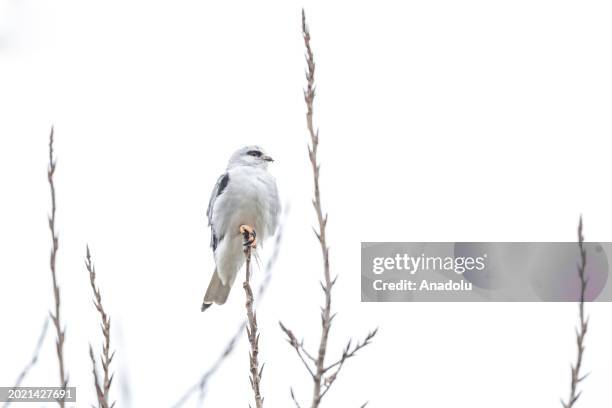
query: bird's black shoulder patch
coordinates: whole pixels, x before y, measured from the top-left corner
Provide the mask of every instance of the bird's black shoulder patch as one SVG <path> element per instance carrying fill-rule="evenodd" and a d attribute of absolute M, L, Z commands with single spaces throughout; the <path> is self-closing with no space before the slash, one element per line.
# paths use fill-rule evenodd
<path fill-rule="evenodd" d="M 213 250 L 213 252 L 216 251 L 217 246 L 218 244 L 218 240 L 213 230 L 211 238 L 211 246 Z"/>
<path fill-rule="evenodd" d="M 213 231 L 212 235 L 211 244 L 214 253 L 215 250 L 216 251 L 218 244 L 223 240 L 224 236 L 224 235 L 217 236 L 215 232 Z"/>
<path fill-rule="evenodd" d="M 229 174 L 227 173 L 225 173 L 221 178 L 219 181 L 219 184 L 217 192 L 217 196 L 219 196 L 223 193 L 229 182 Z"/>

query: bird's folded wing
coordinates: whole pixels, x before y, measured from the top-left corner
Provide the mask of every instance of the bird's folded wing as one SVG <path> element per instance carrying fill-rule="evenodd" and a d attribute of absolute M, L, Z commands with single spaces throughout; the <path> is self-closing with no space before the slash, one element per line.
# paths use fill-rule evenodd
<path fill-rule="evenodd" d="M 208 224 L 211 228 L 211 246 L 215 251 L 218 240 L 214 229 L 213 222 L 213 215 L 214 205 L 216 200 L 224 191 L 228 185 L 230 179 L 228 173 L 223 173 L 218 179 L 214 187 L 210 198 L 208 207 L 206 213 L 208 220 Z"/>

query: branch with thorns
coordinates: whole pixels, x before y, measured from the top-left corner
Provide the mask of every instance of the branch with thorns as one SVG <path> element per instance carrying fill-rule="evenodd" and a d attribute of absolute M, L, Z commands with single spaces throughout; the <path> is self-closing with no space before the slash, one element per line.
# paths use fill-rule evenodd
<path fill-rule="evenodd" d="M 94 385 L 97 397 L 98 402 L 100 407 L 102 407 L 103 396 L 103 392 L 102 387 L 100 384 L 99 376 L 97 370 L 97 365 L 92 346 L 89 343 L 89 355 L 92 367 L 92 374 L 94 382 Z"/>
<path fill-rule="evenodd" d="M 318 161 L 319 131 L 314 128 L 313 120 L 315 89 L 315 62 L 310 42 L 311 38 L 304 10 L 302 10 L 302 30 L 306 51 L 306 78 L 307 82 L 304 97 L 306 105 L 306 120 L 310 141 L 308 151 L 313 173 L 314 193 L 313 204 L 317 218 L 319 230 L 314 230 L 322 251 L 324 280 L 320 283 L 324 294 L 324 305 L 321 309 L 321 335 L 317 355 L 310 354 L 303 345 L 303 341 L 298 342 L 293 332 L 280 322 L 281 329 L 287 336 L 287 340 L 296 351 L 300 359 L 313 380 L 313 390 L 311 408 L 317 408 L 335 381 L 346 360 L 352 357 L 361 349 L 370 344 L 377 332 L 377 329 L 370 332 L 363 341 L 357 343 L 353 346 L 350 340 L 346 346 L 341 357 L 334 363 L 330 365 L 325 364 L 329 334 L 335 314 L 331 313 L 332 289 L 336 282 L 338 275 L 332 279 L 330 270 L 329 251 L 326 238 L 327 215 L 323 213 L 320 189 L 320 165 Z M 291 397 L 296 406 L 300 406 L 291 388 Z M 327 373 L 335 368 L 332 374 Z"/>
<path fill-rule="evenodd" d="M 258 356 L 259 352 L 259 336 L 256 315 L 253 307 L 254 301 L 253 293 L 250 285 L 251 265 L 251 252 L 255 244 L 255 234 L 253 229 L 249 226 L 242 225 L 240 230 L 243 235 L 245 260 L 246 260 L 246 272 L 245 279 L 243 286 L 246 295 L 247 325 L 247 335 L 250 346 L 249 360 L 250 370 L 250 383 L 254 394 L 255 404 L 256 408 L 263 408 L 263 398 L 261 394 L 260 386 L 264 365 L 260 369 Z"/>
<path fill-rule="evenodd" d="M 56 230 L 55 218 L 56 212 L 56 198 L 54 180 L 54 175 L 56 167 L 56 161 L 54 155 L 53 145 L 54 141 L 54 130 L 52 126 L 50 133 L 49 140 L 49 164 L 47 173 L 51 196 L 51 213 L 48 218 L 48 223 L 52 239 L 52 248 L 50 258 L 50 267 L 52 278 L 55 308 L 54 312 L 50 312 L 50 317 L 56 330 L 57 339 L 56 342 L 56 349 L 59 367 L 60 386 L 65 390 L 68 383 L 68 378 L 65 372 L 64 355 L 65 328 L 62 328 L 60 309 L 61 299 L 60 294 L 60 290 L 57 279 L 56 268 L 56 262 L 59 245 L 59 239 Z M 57 402 L 61 408 L 64 408 L 65 402 L 60 398 Z"/>
<path fill-rule="evenodd" d="M 100 358 L 103 374 L 103 380 L 101 386 L 96 369 L 96 363 L 91 345 L 89 348 L 93 367 L 94 385 L 96 389 L 99 407 L 102 408 L 113 408 L 116 402 L 110 403 L 110 388 L 115 374 L 110 374 L 110 365 L 113 359 L 115 353 L 110 354 L 110 318 L 103 307 L 100 289 L 96 285 L 95 279 L 96 277 L 95 267 L 92 260 L 89 246 L 86 246 L 86 254 L 85 265 L 90 277 L 90 283 L 94 298 L 93 303 L 101 318 L 101 326 L 102 334 L 104 339 L 102 353 Z"/>
<path fill-rule="evenodd" d="M 326 394 L 336 379 L 345 362 L 356 355 L 358 351 L 370 344 L 372 340 L 377 333 L 378 328 L 366 334 L 368 335 L 361 341 L 353 344 L 352 340 L 349 340 L 342 353 L 341 357 L 335 362 L 323 368 L 323 372 L 324 376 L 321 394 L 321 398 Z M 311 367 L 312 363 L 316 364 L 317 360 L 305 348 L 303 339 L 299 341 L 293 332 L 281 323 L 279 323 L 282 330 L 286 335 L 288 343 L 295 349 L 300 359 L 312 378 L 315 379 L 316 375 Z M 298 406 L 293 390 L 291 390 L 291 396 L 293 401 Z M 327 375 L 332 369 L 333 373 Z"/>
<path fill-rule="evenodd" d="M 587 260 L 586 251 L 584 247 L 583 226 L 582 216 L 580 217 L 578 229 L 578 243 L 580 255 L 580 262 L 578 265 L 578 273 L 580 281 L 579 325 L 576 331 L 577 354 L 576 361 L 571 367 L 571 374 L 570 393 L 567 402 L 561 401 L 563 408 L 572 408 L 580 397 L 582 392 L 577 391 L 578 386 L 589 374 L 581 375 L 581 369 L 583 356 L 585 348 L 584 341 L 588 328 L 589 319 L 585 316 L 584 309 L 585 297 L 588 280 L 585 273 Z"/>

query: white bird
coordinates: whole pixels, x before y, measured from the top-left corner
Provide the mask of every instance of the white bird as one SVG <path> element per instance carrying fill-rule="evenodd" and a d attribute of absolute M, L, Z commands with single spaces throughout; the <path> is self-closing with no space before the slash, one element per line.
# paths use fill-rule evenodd
<path fill-rule="evenodd" d="M 267 165 L 274 160 L 259 146 L 247 146 L 238 150 L 231 156 L 225 173 L 220 176 L 212 192 L 207 211 L 208 223 L 211 228 L 211 245 L 216 266 L 205 295 L 201 310 L 204 311 L 214 303 L 224 304 L 237 275 L 245 261 L 243 249 L 243 234 L 248 234 L 253 238 L 247 243 L 255 249 L 257 240 L 261 242 L 273 235 L 277 227 L 280 205 L 275 178 L 267 171 Z"/>

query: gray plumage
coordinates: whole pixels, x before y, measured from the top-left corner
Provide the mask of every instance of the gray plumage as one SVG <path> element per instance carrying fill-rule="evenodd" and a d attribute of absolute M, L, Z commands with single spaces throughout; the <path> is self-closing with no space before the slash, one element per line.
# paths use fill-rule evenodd
<path fill-rule="evenodd" d="M 275 178 L 267 171 L 267 166 L 272 160 L 260 146 L 246 146 L 236 151 L 229 160 L 226 172 L 219 177 L 212 192 L 207 211 L 208 223 L 211 229 L 211 246 L 213 250 L 216 267 L 211 279 L 202 304 L 202 311 L 206 310 L 212 303 L 224 304 L 236 277 L 244 262 L 243 239 L 240 229 L 240 225 L 249 225 L 255 230 L 258 244 L 274 234 L 277 226 L 280 207 Z"/>

